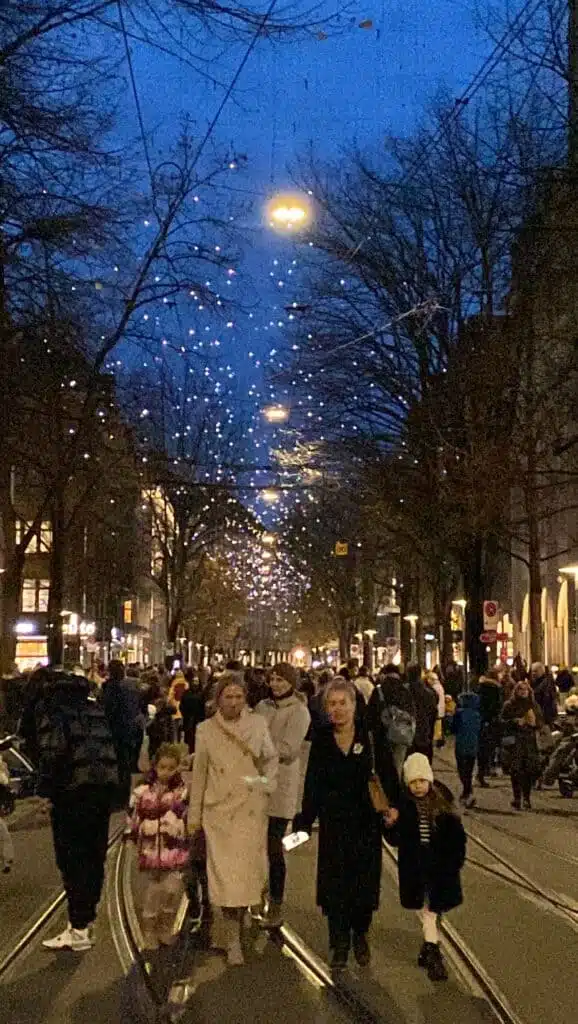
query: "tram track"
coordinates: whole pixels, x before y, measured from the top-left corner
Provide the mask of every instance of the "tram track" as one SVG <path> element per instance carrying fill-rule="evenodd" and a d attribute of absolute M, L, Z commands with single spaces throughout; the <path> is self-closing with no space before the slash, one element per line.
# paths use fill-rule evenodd
<path fill-rule="evenodd" d="M 175 976 L 168 1000 L 163 998 L 151 982 L 150 966 L 144 954 L 141 929 L 133 897 L 129 851 L 121 845 L 116 860 L 113 879 L 114 909 L 109 906 L 109 914 L 113 928 L 113 939 L 125 974 L 135 970 L 139 971 L 142 983 L 157 1008 L 160 1020 L 172 1021 L 181 1017 L 186 1006 L 194 995 L 196 984 L 195 973 L 196 959 L 193 933 L 190 959 L 193 973 L 188 977 Z M 318 991 L 325 992 L 329 998 L 335 1000 L 347 1017 L 358 1024 L 385 1024 L 384 1018 L 369 1005 L 346 977 L 334 977 L 329 967 L 302 939 L 287 923 L 278 930 L 270 933 L 260 932 L 261 936 L 275 945 L 281 954 L 291 960 L 301 975 Z M 178 923 L 181 929 L 189 927 L 187 908 L 183 905 Z M 170 998 L 176 988 L 177 999 Z"/>
<path fill-rule="evenodd" d="M 443 948 L 449 962 L 455 973 L 465 986 L 473 995 L 483 999 L 490 1009 L 496 1024 L 526 1024 L 514 1009 L 496 981 L 492 978 L 458 930 L 446 920 L 442 920 L 440 926 Z M 397 885 L 397 854 L 384 840 L 383 846 L 385 857 L 385 862 L 393 881 Z"/>
<path fill-rule="evenodd" d="M 0 983 L 4 980 L 9 973 L 32 946 L 35 940 L 62 908 L 66 901 L 66 895 L 63 888 L 58 888 L 48 901 L 25 927 L 12 945 L 0 952 Z M 114 830 L 109 839 L 107 857 L 111 854 L 120 841 L 124 830 L 124 825 Z"/>

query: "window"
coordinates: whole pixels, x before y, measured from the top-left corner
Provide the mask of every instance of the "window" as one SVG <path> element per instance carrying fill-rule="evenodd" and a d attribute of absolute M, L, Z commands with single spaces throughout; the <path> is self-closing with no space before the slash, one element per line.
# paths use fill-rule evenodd
<path fill-rule="evenodd" d="M 52 526 L 50 521 L 44 521 L 41 525 L 39 532 L 33 535 L 29 542 L 26 550 L 28 554 L 35 554 L 39 552 L 49 552 L 52 547 Z M 20 544 L 31 524 L 21 520 L 17 520 L 16 525 L 16 543 Z"/>
<path fill-rule="evenodd" d="M 48 607 L 50 584 L 48 580 L 25 579 L 23 583 L 22 598 L 22 612 L 27 613 L 44 612 L 48 612 Z"/>

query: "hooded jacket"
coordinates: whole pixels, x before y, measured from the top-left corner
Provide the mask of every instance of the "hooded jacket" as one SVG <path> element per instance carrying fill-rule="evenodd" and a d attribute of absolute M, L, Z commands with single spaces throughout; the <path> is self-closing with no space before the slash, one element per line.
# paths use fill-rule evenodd
<path fill-rule="evenodd" d="M 62 673 L 54 676 L 53 680 L 46 686 L 36 707 L 35 715 L 39 757 L 39 794 L 53 798 L 65 791 L 77 790 L 85 786 L 115 789 L 119 781 L 116 755 L 111 732 L 103 706 L 90 694 L 90 683 L 86 678 Z"/>
<path fill-rule="evenodd" d="M 160 784 L 153 769 L 146 782 L 136 788 L 131 798 L 128 825 L 130 834 L 137 844 L 139 866 L 141 870 L 168 871 L 179 871 L 185 868 L 189 858 L 186 824 L 188 808 L 188 790 L 179 772 L 174 775 L 166 787 Z"/>
<path fill-rule="evenodd" d="M 481 676 L 478 685 L 478 693 L 480 700 L 480 712 L 483 723 L 491 723 L 495 722 L 499 719 L 503 705 L 503 692 L 500 682 L 490 676 Z"/>
<path fill-rule="evenodd" d="M 481 727 L 480 698 L 476 693 L 464 692 L 458 697 L 458 704 L 454 716 L 452 729 L 455 735 L 455 749 L 456 757 L 476 757 L 478 752 L 478 746 Z"/>
<path fill-rule="evenodd" d="M 304 742 L 309 729 L 311 719 L 307 707 L 296 693 L 291 694 L 279 700 L 272 698 L 259 702 L 254 713 L 261 715 L 267 723 L 273 744 L 279 756 L 279 768 L 277 788 L 270 796 L 268 812 L 271 817 L 292 819 L 296 813 L 298 806 L 302 759 L 304 755 Z"/>

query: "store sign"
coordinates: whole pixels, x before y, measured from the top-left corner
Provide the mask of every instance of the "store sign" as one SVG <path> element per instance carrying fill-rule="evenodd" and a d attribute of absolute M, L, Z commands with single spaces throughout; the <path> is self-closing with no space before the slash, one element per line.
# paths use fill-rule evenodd
<path fill-rule="evenodd" d="M 336 542 L 334 552 L 337 557 L 344 557 L 348 556 L 349 546 L 347 542 Z"/>

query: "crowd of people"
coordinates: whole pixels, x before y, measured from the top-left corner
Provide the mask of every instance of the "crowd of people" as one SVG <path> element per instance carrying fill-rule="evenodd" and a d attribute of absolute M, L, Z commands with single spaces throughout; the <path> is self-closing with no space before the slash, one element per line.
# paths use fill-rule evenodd
<path fill-rule="evenodd" d="M 371 961 L 370 927 L 380 900 L 382 840 L 398 848 L 399 894 L 402 907 L 422 910 L 423 943 L 417 960 L 434 981 L 448 977 L 439 946 L 438 918 L 462 902 L 461 871 L 465 857 L 465 833 L 451 791 L 433 776 L 434 750 L 453 732 L 462 806 L 472 807 L 474 778 L 485 788 L 500 758 L 511 776 L 514 808 L 530 807 L 531 791 L 536 780 L 540 736 L 557 715 L 557 688 L 542 665 L 492 670 L 480 678 L 472 691 L 466 690 L 457 665 L 444 674 L 387 664 L 375 677 L 352 661 L 335 672 L 303 672 L 288 664 L 246 669 L 237 661 L 216 669 L 140 669 L 114 661 L 91 675 L 41 669 L 30 678 L 19 730 L 39 774 L 39 792 L 50 800 L 55 855 L 67 896 L 69 919 L 66 931 L 44 942 L 47 949 L 87 950 L 95 943 L 93 927 L 102 889 L 111 813 L 127 809 L 126 840 L 136 843 L 138 866 L 145 880 L 142 911 L 144 943 L 149 950 L 174 942 L 176 917 L 185 884 L 208 922 L 217 908 L 221 909 L 229 964 L 243 963 L 243 923 L 248 907 L 264 929 L 282 925 L 287 867 L 284 839 L 310 836 L 318 821 L 317 903 L 327 920 L 332 969 L 343 970 L 351 951 L 361 967 Z"/>

